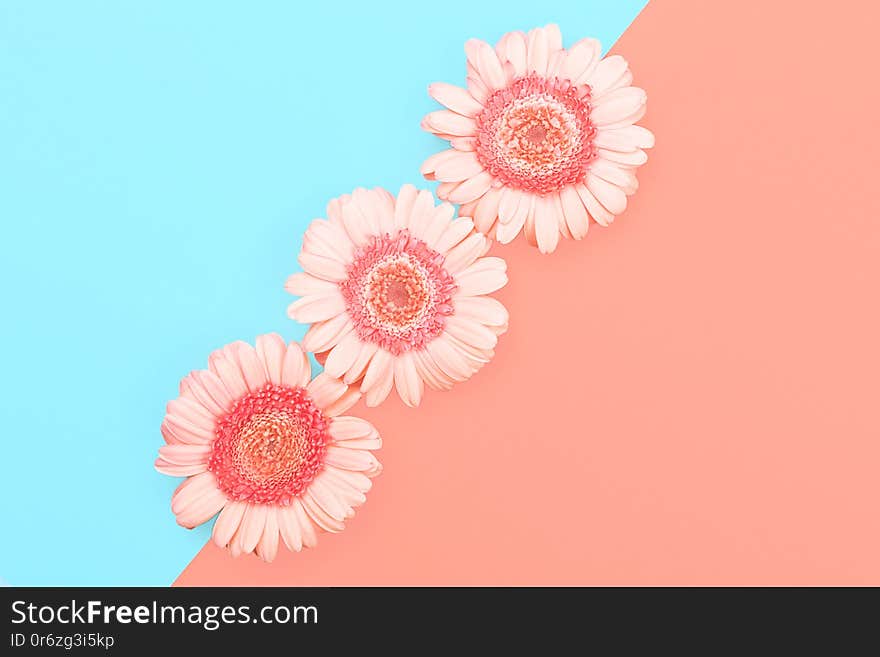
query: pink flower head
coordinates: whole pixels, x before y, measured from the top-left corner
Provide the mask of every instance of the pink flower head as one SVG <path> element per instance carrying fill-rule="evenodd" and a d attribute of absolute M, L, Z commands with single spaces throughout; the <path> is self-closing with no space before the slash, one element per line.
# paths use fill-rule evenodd
<path fill-rule="evenodd" d="M 366 420 L 341 415 L 359 399 L 361 393 L 323 372 L 312 380 L 308 358 L 297 342 L 287 344 L 275 333 L 256 339 L 256 348 L 244 342 L 235 342 L 211 353 L 208 370 L 194 371 L 181 381 L 179 398 L 169 402 L 161 430 L 165 442 L 154 465 L 161 474 L 187 477 L 173 494 L 171 506 L 179 524 L 191 529 L 219 513 L 213 528 L 213 540 L 219 547 L 228 547 L 234 556 L 254 552 L 264 561 L 273 561 L 280 541 L 295 552 L 315 545 L 317 529 L 339 533 L 344 527 L 344 520 L 354 515 L 354 508 L 363 503 L 373 477 L 382 470 L 372 451 L 382 446 L 376 429 Z"/>
<path fill-rule="evenodd" d="M 405 184 L 396 198 L 384 189 L 358 189 L 327 204 L 327 219 L 316 219 L 306 231 L 299 261 L 305 271 L 291 275 L 285 289 L 301 298 L 290 305 L 288 314 L 297 321 L 312 324 L 303 341 L 304 348 L 325 356 L 325 372 L 350 384 L 358 383 L 368 406 L 380 404 L 395 386 L 405 405 L 418 406 L 426 384 L 434 389 L 447 389 L 471 376 L 493 357 L 498 336 L 507 329 L 508 313 L 500 302 L 488 296 L 506 284 L 506 263 L 498 257 L 484 257 L 491 242 L 475 230 L 471 218 L 453 219 L 454 209 L 448 202 L 436 206 L 432 194 Z"/>
<path fill-rule="evenodd" d="M 543 253 L 554 252 L 560 237 L 582 239 L 587 233 L 590 218 L 604 226 L 625 210 L 628 196 L 637 190 L 636 168 L 648 160 L 644 149 L 654 146 L 653 133 L 636 124 L 646 112 L 646 93 L 631 84 L 633 78 L 625 59 L 619 55 L 601 58 L 601 46 L 595 39 L 583 39 L 566 51 L 557 25 L 505 34 L 495 47 L 473 38 L 464 45 L 467 58 L 467 89 L 443 83 L 431 84 L 428 93 L 448 109 L 432 112 L 423 119 L 422 128 L 450 141 L 452 147 L 428 158 L 420 169 L 427 179 L 440 181 L 438 197 L 461 205 L 460 214 L 473 216 L 476 229 L 507 244 L 521 232 Z"/>

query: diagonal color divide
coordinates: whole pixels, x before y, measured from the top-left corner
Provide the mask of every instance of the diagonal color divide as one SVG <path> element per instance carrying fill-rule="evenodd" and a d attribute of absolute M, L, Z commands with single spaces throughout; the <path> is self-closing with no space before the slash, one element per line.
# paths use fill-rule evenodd
<path fill-rule="evenodd" d="M 233 560 L 209 544 L 177 579 L 178 584 L 375 585 L 414 584 L 879 584 L 880 540 L 875 503 L 880 498 L 877 385 L 880 362 L 880 316 L 875 299 L 880 270 L 880 206 L 875 183 L 880 137 L 873 127 L 880 90 L 870 83 L 879 48 L 863 3 L 837 3 L 833 13 L 807 2 L 719 3 L 654 0 L 614 48 L 629 57 L 638 83 L 650 91 L 646 125 L 657 134 L 657 146 L 640 174 L 641 188 L 625 214 L 607 231 L 594 226 L 585 243 L 565 243 L 549 258 L 521 244 L 497 250 L 509 260 L 511 282 L 502 295 L 511 312 L 510 332 L 501 339 L 493 365 L 449 394 L 431 394 L 417 412 L 392 403 L 368 415 L 385 437 L 383 474 L 344 534 L 322 537 L 320 548 L 266 565 L 255 559 Z M 560 18 L 564 35 L 571 39 L 578 23 Z"/>
<path fill-rule="evenodd" d="M 192 369 L 204 367 L 210 351 L 232 340 L 276 330 L 289 339 L 301 337 L 301 330 L 285 317 L 284 279 L 294 270 L 300 234 L 330 198 L 360 185 L 390 187 L 418 180 L 418 164 L 439 145 L 417 127 L 433 104 L 425 90 L 431 80 L 462 78 L 464 41 L 473 34 L 495 39 L 504 31 L 557 21 L 570 37 L 592 34 L 612 44 L 642 7 L 642 1 L 573 3 L 548 10 L 534 1 L 453 2 L 407 6 L 405 14 L 357 3 L 261 3 L 259 7 L 217 8 L 216 3 L 160 1 L 135 8 L 88 0 L 71 5 L 43 2 L 7 3 L 0 7 L 0 205 L 4 231 L 0 261 L 8 318 L 1 326 L 4 373 L 0 422 L 4 430 L 0 506 L 5 530 L 0 545 L 0 572 L 13 585 L 158 585 L 171 583 L 209 537 L 209 526 L 189 533 L 176 525 L 168 505 L 175 482 L 152 471 L 165 401 L 176 396 L 178 380 Z M 325 540 L 320 559 L 361 547 L 358 530 L 397 511 L 384 508 L 390 488 L 378 487 L 369 512 L 342 541 Z M 421 466 L 400 476 L 419 476 Z"/>

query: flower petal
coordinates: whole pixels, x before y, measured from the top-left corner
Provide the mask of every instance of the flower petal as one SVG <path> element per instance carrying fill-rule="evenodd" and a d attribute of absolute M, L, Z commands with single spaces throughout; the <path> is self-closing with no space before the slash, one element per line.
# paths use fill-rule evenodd
<path fill-rule="evenodd" d="M 463 342 L 474 346 L 480 349 L 494 349 L 497 343 L 497 336 L 483 325 L 460 315 L 454 315 L 447 318 L 445 331 Z"/>
<path fill-rule="evenodd" d="M 528 70 L 536 73 L 542 76 L 546 76 L 549 56 L 549 46 L 546 31 L 542 28 L 536 28 L 528 32 Z"/>
<path fill-rule="evenodd" d="M 292 505 L 287 507 L 279 507 L 277 510 L 277 516 L 280 535 L 286 546 L 292 551 L 299 552 L 303 548 L 302 531 L 296 510 Z"/>
<path fill-rule="evenodd" d="M 458 182 L 468 180 L 483 171 L 483 165 L 478 161 L 475 152 L 455 151 L 453 156 L 447 157 L 435 164 L 434 169 L 434 176 L 436 180 L 447 182 Z"/>
<path fill-rule="evenodd" d="M 449 273 L 453 275 L 472 264 L 478 258 L 486 252 L 486 237 L 480 233 L 474 233 L 461 242 L 447 253 L 444 263 L 444 267 Z"/>
<path fill-rule="evenodd" d="M 507 80 L 502 66 L 494 49 L 488 43 L 482 42 L 478 53 L 478 68 L 481 77 L 488 89 L 493 90 L 501 89 L 506 86 Z"/>
<path fill-rule="evenodd" d="M 287 348 L 283 338 L 276 333 L 259 336 L 256 341 L 256 350 L 260 358 L 264 365 L 269 380 L 275 384 L 282 384 L 282 375 L 283 363 Z"/>
<path fill-rule="evenodd" d="M 527 46 L 526 35 L 521 32 L 514 32 L 509 34 L 506 44 L 506 49 L 507 59 L 510 63 L 512 67 L 514 77 L 520 77 L 525 75 L 528 69 Z"/>
<path fill-rule="evenodd" d="M 461 272 L 455 275 L 456 282 L 458 286 L 458 293 L 465 296 L 476 296 L 492 293 L 507 284 L 506 263 L 501 259 L 493 256 L 481 258 Z"/>
<path fill-rule="evenodd" d="M 325 321 L 312 324 L 302 341 L 303 348 L 313 353 L 318 353 L 326 351 L 336 344 L 354 328 L 347 311 Z"/>
<path fill-rule="evenodd" d="M 331 437 L 336 441 L 344 441 L 377 437 L 378 433 L 374 426 L 369 422 L 360 418 L 351 416 L 340 416 L 333 419 L 330 423 L 328 431 Z"/>
<path fill-rule="evenodd" d="M 575 84 L 582 84 L 586 81 L 586 77 L 591 73 L 600 60 L 601 56 L 601 45 L 598 40 L 591 38 L 586 38 L 577 42 L 568 50 L 560 68 L 560 77 L 571 80 Z M 580 80 L 581 76 L 585 79 Z"/>
<path fill-rule="evenodd" d="M 318 407 L 323 409 L 329 406 L 339 399 L 348 389 L 348 386 L 338 379 L 331 376 L 324 371 L 311 381 L 306 388 L 309 395 Z"/>
<path fill-rule="evenodd" d="M 359 471 L 368 471 L 373 469 L 376 460 L 370 451 L 349 449 L 338 445 L 329 445 L 326 450 L 325 463 L 344 470 Z"/>
<path fill-rule="evenodd" d="M 502 197 L 502 190 L 498 189 L 489 189 L 477 202 L 473 218 L 475 228 L 482 233 L 486 235 L 490 231 L 498 217 L 499 204 Z"/>
<path fill-rule="evenodd" d="M 433 98 L 453 111 L 464 116 L 473 117 L 483 109 L 483 106 L 473 98 L 467 90 L 461 88 L 447 83 L 438 82 L 429 85 L 428 92 Z"/>
<path fill-rule="evenodd" d="M 611 124 L 632 115 L 645 105 L 647 101 L 647 95 L 644 90 L 636 87 L 626 87 L 609 93 L 594 105 L 590 115 L 591 120 L 596 126 L 600 126 Z"/>
<path fill-rule="evenodd" d="M 336 283 L 315 277 L 306 272 L 298 272 L 289 276 L 284 286 L 286 291 L 293 295 L 298 296 L 323 295 L 328 294 L 339 288 Z"/>
<path fill-rule="evenodd" d="M 582 201 L 575 188 L 569 185 L 561 190 L 560 195 L 565 221 L 574 239 L 579 240 L 586 236 L 589 226 L 589 219 L 587 211 Z"/>
<path fill-rule="evenodd" d="M 237 501 L 230 501 L 223 508 L 214 524 L 212 532 L 212 539 L 217 546 L 224 549 L 230 542 L 235 534 L 238 530 L 246 508 L 248 503 Z"/>
<path fill-rule="evenodd" d="M 420 403 L 424 390 L 424 385 L 422 380 L 419 376 L 414 363 L 411 352 L 405 352 L 395 359 L 393 365 L 393 373 L 395 386 L 402 401 L 408 406 L 413 407 L 417 407 Z"/>
<path fill-rule="evenodd" d="M 383 387 L 385 383 L 392 375 L 393 357 L 386 349 L 379 348 L 371 360 L 366 370 L 363 381 L 361 385 L 361 391 L 366 394 L 372 389 L 376 387 Z"/>
<path fill-rule="evenodd" d="M 332 418 L 348 411 L 351 407 L 355 405 L 362 395 L 359 388 L 355 386 L 348 386 L 346 392 L 330 405 L 323 409 L 325 415 Z"/>
<path fill-rule="evenodd" d="M 253 552 L 261 537 L 265 528 L 268 511 L 268 506 L 261 504 L 248 504 L 241 522 L 240 529 L 240 540 L 243 553 L 249 553 Z"/>
<path fill-rule="evenodd" d="M 599 96 L 618 79 L 624 74 L 628 67 L 627 61 L 621 55 L 611 55 L 601 60 L 585 81 L 578 80 L 578 84 L 585 82 L 590 85 L 593 97 Z"/>
<path fill-rule="evenodd" d="M 259 557 L 264 561 L 268 563 L 273 561 L 277 554 L 279 539 L 279 527 L 276 507 L 268 507 L 264 529 L 256 547 L 256 551 Z"/>
<path fill-rule="evenodd" d="M 536 197 L 535 202 L 535 223 L 536 235 L 539 251 L 544 254 L 551 253 L 556 249 L 559 241 L 559 219 L 556 208 L 548 197 Z"/>
<path fill-rule="evenodd" d="M 477 296 L 463 296 L 459 295 L 454 300 L 455 314 L 488 326 L 507 326 L 509 318 L 508 312 L 501 302 L 491 297 Z"/>
<path fill-rule="evenodd" d="M 291 504 L 291 508 L 293 508 L 297 518 L 301 532 L 302 544 L 307 547 L 314 547 L 317 543 L 317 538 L 314 525 L 305 510 L 300 499 L 294 499 Z"/>
<path fill-rule="evenodd" d="M 282 384 L 287 386 L 296 387 L 303 387 L 307 385 L 311 378 L 311 369 L 307 356 L 299 344 L 293 342 L 288 345 L 283 362 L 282 371 Z"/>
<path fill-rule="evenodd" d="M 441 134 L 460 136 L 471 136 L 476 134 L 476 124 L 473 119 L 461 115 L 450 110 L 438 110 L 428 114 L 424 119 L 424 124 L 432 131 Z"/>
<path fill-rule="evenodd" d="M 614 218 L 614 214 L 610 212 L 599 202 L 588 188 L 581 184 L 577 184 L 575 188 L 590 215 L 595 221 L 601 225 L 606 226 L 610 225 Z"/>
<path fill-rule="evenodd" d="M 441 336 L 429 343 L 427 349 L 433 360 L 442 372 L 443 372 L 453 380 L 459 382 L 467 380 L 471 374 L 471 370 L 460 352 L 454 348 L 450 342 L 441 335 Z"/>
<path fill-rule="evenodd" d="M 343 381 L 347 384 L 352 384 L 361 378 L 372 359 L 379 349 L 378 346 L 372 343 L 362 343 L 360 352 L 357 357 L 354 364 L 350 368 L 343 378 Z"/>
<path fill-rule="evenodd" d="M 298 258 L 299 263 L 305 271 L 321 279 L 334 282 L 344 281 L 347 277 L 347 273 L 345 265 L 341 262 L 337 260 L 313 254 L 306 251 L 301 251 Z"/>
<path fill-rule="evenodd" d="M 604 207 L 610 212 L 616 215 L 620 214 L 626 209 L 627 201 L 625 193 L 618 187 L 593 174 L 588 174 L 587 179 L 587 188 Z"/>
<path fill-rule="evenodd" d="M 331 349 L 324 364 L 324 368 L 325 372 L 334 377 L 341 378 L 351 368 L 360 352 L 361 346 L 361 340 L 353 330 L 345 336 L 342 340 Z"/>
<path fill-rule="evenodd" d="M 448 199 L 450 202 L 461 204 L 470 202 L 482 196 L 491 186 L 493 178 L 489 172 L 484 171 L 462 183 L 449 194 Z"/>
<path fill-rule="evenodd" d="M 161 458 L 170 463 L 183 466 L 190 465 L 206 464 L 212 451 L 212 444 L 206 444 L 196 445 L 188 444 L 176 444 L 160 446 L 159 453 Z"/>

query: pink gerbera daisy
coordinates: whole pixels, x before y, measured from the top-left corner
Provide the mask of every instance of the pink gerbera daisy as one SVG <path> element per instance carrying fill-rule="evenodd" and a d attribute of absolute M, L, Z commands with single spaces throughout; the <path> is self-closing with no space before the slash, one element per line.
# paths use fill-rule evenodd
<path fill-rule="evenodd" d="M 506 265 L 501 258 L 485 256 L 490 244 L 485 236 L 475 231 L 471 218 L 453 219 L 454 209 L 448 202 L 436 206 L 432 194 L 405 184 L 396 198 L 383 189 L 358 189 L 327 204 L 327 219 L 314 220 L 305 233 L 299 261 L 305 271 L 291 275 L 285 289 L 301 298 L 290 305 L 288 314 L 297 321 L 312 324 L 303 341 L 304 348 L 317 353 L 326 352 L 325 371 L 351 385 L 358 381 L 368 406 L 380 404 L 394 386 L 405 404 L 418 406 L 426 384 L 435 389 L 447 389 L 457 382 L 466 380 L 493 357 L 498 335 L 506 330 L 509 315 L 501 303 L 487 295 L 507 284 Z"/>
<path fill-rule="evenodd" d="M 194 371 L 181 381 L 179 398 L 170 402 L 160 430 L 167 444 L 160 448 L 155 467 L 164 474 L 188 477 L 173 494 L 171 507 L 180 525 L 191 529 L 220 513 L 213 527 L 213 540 L 219 547 L 228 547 L 234 556 L 254 552 L 266 562 L 275 559 L 280 539 L 290 550 L 299 551 L 316 543 L 316 528 L 339 533 L 371 487 L 370 479 L 382 470 L 371 451 L 382 446 L 377 430 L 366 420 L 341 415 L 357 401 L 361 393 L 324 373 L 312 379 L 307 355 L 296 342 L 287 345 L 277 333 L 258 337 L 255 347 L 238 341 L 210 354 L 208 370 Z"/>
<path fill-rule="evenodd" d="M 581 239 L 586 235 L 590 219 L 607 226 L 627 206 L 627 197 L 637 190 L 636 168 L 648 160 L 643 149 L 653 147 L 653 133 L 634 124 L 643 117 L 646 107 L 646 92 L 631 85 L 633 79 L 626 60 L 618 54 L 601 59 L 601 46 L 595 39 L 584 39 L 565 51 L 558 26 L 550 25 L 526 33 L 512 32 L 504 35 L 495 47 L 473 38 L 464 45 L 467 58 L 467 90 L 445 83 L 431 84 L 428 93 L 448 109 L 432 112 L 423 119 L 423 128 L 450 141 L 452 148 L 429 157 L 420 169 L 427 179 L 441 181 L 437 196 L 462 205 L 460 212 L 473 217 L 477 229 L 507 244 L 521 232 L 545 254 L 554 251 L 561 236 Z"/>

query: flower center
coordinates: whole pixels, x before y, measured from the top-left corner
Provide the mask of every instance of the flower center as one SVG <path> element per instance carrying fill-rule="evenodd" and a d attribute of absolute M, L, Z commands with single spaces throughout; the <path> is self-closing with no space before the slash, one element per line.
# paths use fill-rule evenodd
<path fill-rule="evenodd" d="M 420 349 L 443 331 L 445 316 L 452 313 L 451 297 L 455 290 L 454 279 L 443 267 L 444 257 L 403 229 L 393 236 L 374 237 L 369 244 L 358 249 L 348 269 L 348 278 L 339 285 L 349 314 L 360 339 L 377 344 L 396 355 L 414 349 Z"/>
<path fill-rule="evenodd" d="M 568 80 L 548 79 L 531 74 L 514 81 L 506 88 L 494 91 L 487 100 L 484 108 L 477 116 L 476 156 L 485 169 L 506 185 L 529 192 L 543 194 L 560 190 L 567 185 L 584 181 L 589 161 L 595 156 L 594 138 L 597 130 L 590 120 L 590 88 L 586 85 L 577 88 Z"/>
<path fill-rule="evenodd" d="M 292 498 L 302 494 L 322 468 L 330 421 L 316 406 L 303 388 L 292 388 L 271 383 L 257 391 L 247 394 L 235 402 L 231 410 L 216 422 L 213 449 L 209 462 L 209 469 L 215 476 L 221 489 L 229 499 L 271 504 L 288 504 Z"/>

